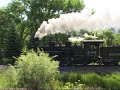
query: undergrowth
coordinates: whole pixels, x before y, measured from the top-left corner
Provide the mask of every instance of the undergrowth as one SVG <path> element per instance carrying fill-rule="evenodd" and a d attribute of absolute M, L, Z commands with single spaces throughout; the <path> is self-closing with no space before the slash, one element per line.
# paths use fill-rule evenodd
<path fill-rule="evenodd" d="M 60 76 L 60 81 L 62 81 L 66 87 L 66 81 L 68 84 L 68 82 L 71 83 L 76 83 L 74 82 L 78 83 L 79 86 L 79 84 L 83 87 L 87 87 L 86 86 L 90 88 L 90 87 L 101 88 L 105 90 L 120 90 L 120 76 L 119 78 L 120 74 L 120 73 L 103 74 L 89 73 L 83 73 L 85 74 L 71 72 L 69 73 L 62 73 Z M 68 88 L 69 86 L 69 85 L 67 86 Z M 94 90 L 93 88 L 92 90 Z M 79 80 L 79 83 L 78 82 Z"/>

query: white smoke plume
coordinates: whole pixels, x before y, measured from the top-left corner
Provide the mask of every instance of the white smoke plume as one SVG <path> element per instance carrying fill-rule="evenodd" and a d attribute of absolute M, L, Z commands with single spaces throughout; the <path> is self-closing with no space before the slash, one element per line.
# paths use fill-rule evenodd
<path fill-rule="evenodd" d="M 59 18 L 53 18 L 48 20 L 48 23 L 47 21 L 43 21 L 43 22 L 36 33 L 35 36 L 36 37 L 40 39 L 49 34 L 62 33 L 64 33 L 72 31 L 80 31 L 80 29 L 94 30 L 101 29 L 112 28 L 110 27 L 115 28 L 120 28 L 120 13 L 119 15 L 113 14 L 109 12 L 96 12 L 93 14 L 92 15 L 92 10 L 90 10 L 84 9 L 84 10 L 79 13 L 80 12 L 74 12 L 66 14 L 61 14 Z"/>

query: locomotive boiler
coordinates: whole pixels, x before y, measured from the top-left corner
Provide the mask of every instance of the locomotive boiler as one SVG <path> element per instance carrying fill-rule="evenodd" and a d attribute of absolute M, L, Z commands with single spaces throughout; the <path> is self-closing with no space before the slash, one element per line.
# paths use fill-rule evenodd
<path fill-rule="evenodd" d="M 103 47 L 103 45 L 104 41 L 102 40 L 83 40 L 80 45 L 74 44 L 73 46 L 72 43 L 67 41 L 65 44 L 60 43 L 58 44 L 57 45 L 55 41 L 51 41 L 48 45 L 44 46 L 40 46 L 39 48 L 43 48 L 41 49 L 48 53 L 49 53 L 50 56 L 55 56 L 55 58 L 54 59 L 60 62 L 60 65 L 89 65 L 91 63 L 97 63 L 101 65 L 118 65 L 118 64 L 120 60 L 120 47 L 118 46 L 114 47 L 116 46 L 108 47 Z"/>

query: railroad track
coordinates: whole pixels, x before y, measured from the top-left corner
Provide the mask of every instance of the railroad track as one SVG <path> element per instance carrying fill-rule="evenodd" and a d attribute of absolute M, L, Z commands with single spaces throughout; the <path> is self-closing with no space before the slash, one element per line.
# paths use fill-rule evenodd
<path fill-rule="evenodd" d="M 109 73 L 116 72 L 120 72 L 120 66 L 104 66 L 100 65 L 102 66 L 96 65 L 90 65 L 86 66 L 63 66 L 59 67 L 60 72 L 76 72 L 85 73 L 90 72 L 103 73 Z"/>
<path fill-rule="evenodd" d="M 82 66 L 60 66 L 59 69 L 60 72 L 75 72 L 86 73 L 90 72 L 103 73 L 109 73 L 116 72 L 120 72 L 120 66 L 109 66 L 95 65 L 90 65 L 84 66 L 80 65 Z M 9 66 L 1 65 L 0 64 L 0 69 L 3 69 L 8 67 Z"/>

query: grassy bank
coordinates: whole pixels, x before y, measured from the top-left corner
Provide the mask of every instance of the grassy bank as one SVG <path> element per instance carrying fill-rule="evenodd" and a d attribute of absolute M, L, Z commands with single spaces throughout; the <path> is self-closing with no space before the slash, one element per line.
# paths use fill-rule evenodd
<path fill-rule="evenodd" d="M 78 84 L 77 85 L 81 84 L 81 86 L 85 86 L 94 87 L 96 88 L 99 87 L 106 90 L 120 90 L 120 73 L 111 73 L 107 74 L 103 73 L 105 74 L 100 73 L 102 74 L 98 73 L 100 74 L 93 73 L 89 73 L 83 74 L 84 73 L 80 74 L 82 73 L 76 73 L 70 72 L 72 73 L 62 73 L 60 76 L 60 82 L 61 80 L 64 84 L 65 86 L 67 82 L 68 83 L 73 83 L 74 85 Z"/>
<path fill-rule="evenodd" d="M 62 90 L 63 89 L 69 89 L 71 90 L 77 88 L 77 90 L 85 90 L 85 89 L 89 90 L 87 89 L 92 90 L 97 90 L 98 87 L 98 90 L 103 90 L 101 89 L 108 90 L 120 90 L 120 73 L 111 73 L 107 74 L 103 73 L 105 74 L 99 73 L 100 74 L 94 73 L 80 73 L 70 72 L 68 73 L 60 73 L 59 78 L 59 82 L 61 82 L 60 86 Z M 7 69 L 1 69 L 0 72 L 0 88 L 12 88 L 10 87 L 14 88 L 19 87 L 17 84 L 17 77 L 14 76 L 16 75 L 11 75 L 10 73 L 12 72 L 7 73 L 9 72 L 5 70 Z"/>

